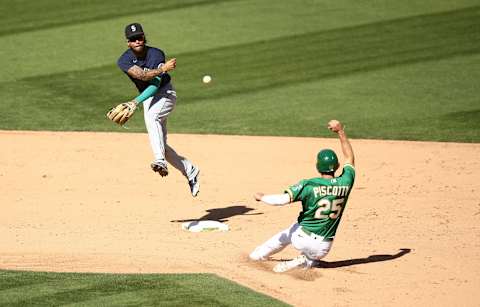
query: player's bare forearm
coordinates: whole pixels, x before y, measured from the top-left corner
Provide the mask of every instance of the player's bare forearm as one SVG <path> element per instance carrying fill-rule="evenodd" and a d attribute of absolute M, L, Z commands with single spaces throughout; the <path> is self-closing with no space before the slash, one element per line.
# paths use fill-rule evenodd
<path fill-rule="evenodd" d="M 327 126 L 329 130 L 338 134 L 341 143 L 342 151 L 345 157 L 345 162 L 354 165 L 354 154 L 353 149 L 344 130 L 344 126 L 337 120 L 331 120 L 328 124 Z"/>
<path fill-rule="evenodd" d="M 144 81 L 149 81 L 158 76 L 162 74 L 172 70 L 176 68 L 176 59 L 174 58 L 169 60 L 159 68 L 155 69 L 148 70 L 144 70 L 140 67 L 136 65 L 132 66 L 127 72 L 131 77 Z"/>
<path fill-rule="evenodd" d="M 163 68 L 163 65 L 161 68 L 157 69 L 153 69 L 146 71 L 139 67 L 140 66 L 133 65 L 127 72 L 130 76 L 136 79 L 144 81 L 149 81 L 156 77 L 165 72 Z"/>
<path fill-rule="evenodd" d="M 342 151 L 345 157 L 345 162 L 354 165 L 354 154 L 353 149 L 349 140 L 344 130 L 343 129 L 338 132 L 338 135 L 341 143 Z"/>

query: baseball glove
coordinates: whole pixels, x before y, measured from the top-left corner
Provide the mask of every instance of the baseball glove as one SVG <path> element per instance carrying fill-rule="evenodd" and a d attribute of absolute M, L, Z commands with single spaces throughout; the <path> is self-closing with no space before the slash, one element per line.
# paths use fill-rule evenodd
<path fill-rule="evenodd" d="M 123 126 L 133 115 L 137 107 L 137 105 L 136 101 L 131 101 L 123 103 L 122 103 L 113 108 L 107 113 L 107 117 L 114 122 L 118 124 Z"/>

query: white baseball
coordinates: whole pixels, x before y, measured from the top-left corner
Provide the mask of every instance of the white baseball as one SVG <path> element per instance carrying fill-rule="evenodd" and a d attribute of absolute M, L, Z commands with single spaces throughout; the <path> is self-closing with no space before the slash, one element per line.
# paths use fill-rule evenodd
<path fill-rule="evenodd" d="M 207 75 L 203 76 L 203 80 L 202 78 L 203 83 L 208 84 L 206 83 L 210 83 L 212 79 L 211 76 Z"/>

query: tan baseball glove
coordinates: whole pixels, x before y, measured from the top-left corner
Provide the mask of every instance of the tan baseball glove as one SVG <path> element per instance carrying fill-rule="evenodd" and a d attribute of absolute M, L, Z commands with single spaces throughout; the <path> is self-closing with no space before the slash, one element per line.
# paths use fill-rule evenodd
<path fill-rule="evenodd" d="M 137 103 L 133 100 L 134 101 L 130 101 L 123 103 L 122 103 L 113 108 L 107 113 L 107 117 L 114 122 L 118 124 L 123 126 L 133 115 L 137 107 Z"/>

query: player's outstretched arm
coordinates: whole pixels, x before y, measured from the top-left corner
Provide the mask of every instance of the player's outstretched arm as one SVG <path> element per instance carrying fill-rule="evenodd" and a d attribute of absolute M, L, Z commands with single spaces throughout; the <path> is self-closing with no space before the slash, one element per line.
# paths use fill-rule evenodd
<path fill-rule="evenodd" d="M 169 60 L 163 65 L 160 68 L 156 69 L 152 69 L 147 71 L 143 70 L 140 66 L 134 65 L 128 69 L 127 73 L 133 78 L 138 79 L 144 81 L 148 81 L 162 74 L 172 70 L 176 68 L 176 59 L 174 58 Z"/>
<path fill-rule="evenodd" d="M 354 166 L 354 154 L 353 149 L 350 143 L 344 130 L 344 126 L 337 120 L 332 120 L 327 124 L 328 129 L 335 133 L 337 133 L 339 137 L 341 143 L 342 151 L 344 155 L 345 159 L 345 163 L 348 163 Z"/>
<path fill-rule="evenodd" d="M 271 205 L 279 205 L 277 206 L 285 205 L 291 202 L 290 196 L 288 193 L 280 194 L 265 195 L 264 193 L 259 192 L 254 194 L 254 196 L 255 200 L 264 202 L 265 203 Z"/>

